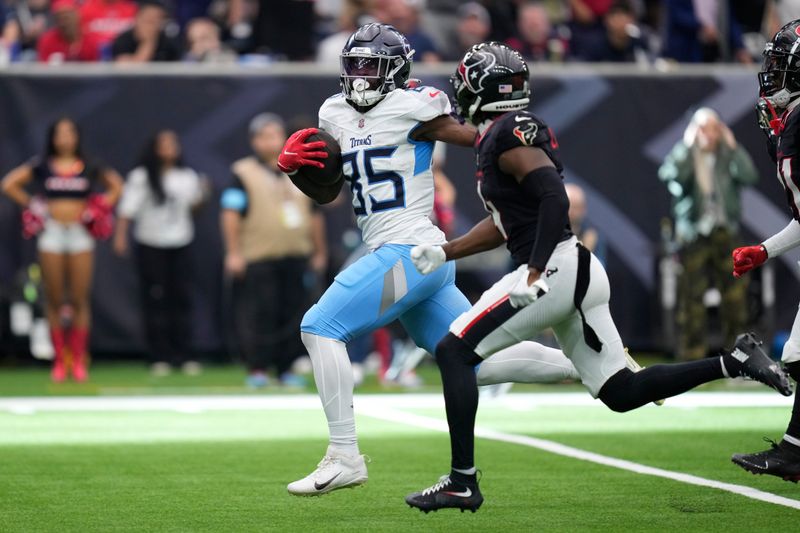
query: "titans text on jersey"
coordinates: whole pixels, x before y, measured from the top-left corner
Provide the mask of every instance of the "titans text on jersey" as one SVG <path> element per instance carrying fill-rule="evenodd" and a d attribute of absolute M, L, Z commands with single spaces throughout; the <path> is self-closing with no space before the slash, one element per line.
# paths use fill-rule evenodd
<path fill-rule="evenodd" d="M 434 185 L 431 167 L 434 142 L 412 140 L 412 132 L 420 124 L 450 113 L 450 106 L 447 96 L 440 90 L 425 86 L 412 89 L 392 91 L 377 105 L 362 114 L 354 109 L 340 93 L 330 98 L 321 106 L 319 113 L 319 127 L 332 135 L 342 147 L 343 171 L 351 187 L 354 211 L 365 242 L 372 251 L 385 243 L 404 244 L 442 244 L 445 240 L 444 235 L 430 220 L 434 199 Z"/>

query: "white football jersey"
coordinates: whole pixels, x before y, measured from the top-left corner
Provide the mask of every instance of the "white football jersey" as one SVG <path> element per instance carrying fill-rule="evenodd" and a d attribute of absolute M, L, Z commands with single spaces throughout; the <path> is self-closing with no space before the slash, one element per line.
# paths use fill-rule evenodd
<path fill-rule="evenodd" d="M 343 160 L 343 172 L 350 185 L 357 222 L 366 245 L 373 250 L 384 244 L 443 244 L 446 240 L 444 234 L 433 224 L 430 218 L 434 203 L 434 185 L 431 164 L 435 142 L 411 140 L 411 132 L 422 123 L 450 112 L 450 104 L 445 92 L 425 86 L 412 89 L 399 89 L 391 92 L 377 105 L 365 113 L 360 113 L 349 105 L 341 93 L 326 100 L 319 110 L 319 127 L 332 135 L 340 143 Z"/>

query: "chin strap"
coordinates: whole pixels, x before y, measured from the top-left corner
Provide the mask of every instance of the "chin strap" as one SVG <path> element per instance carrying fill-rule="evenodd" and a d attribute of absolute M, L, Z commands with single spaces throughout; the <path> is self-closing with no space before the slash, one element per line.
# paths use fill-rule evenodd
<path fill-rule="evenodd" d="M 777 110 L 773 100 L 768 97 L 761 97 L 757 104 L 758 120 L 759 126 L 767 135 L 771 137 L 779 135 L 782 130 L 782 119 Z"/>
<path fill-rule="evenodd" d="M 791 93 L 784 89 L 771 96 L 762 96 L 759 100 L 757 107 L 759 115 L 759 123 L 764 130 L 773 135 L 779 135 L 783 128 L 783 114 L 788 110 L 795 106 L 800 92 Z"/>

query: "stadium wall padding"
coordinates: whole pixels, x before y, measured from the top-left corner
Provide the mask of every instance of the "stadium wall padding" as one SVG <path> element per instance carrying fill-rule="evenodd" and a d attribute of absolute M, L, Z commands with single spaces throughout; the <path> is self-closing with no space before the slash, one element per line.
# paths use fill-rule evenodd
<path fill-rule="evenodd" d="M 758 186 L 745 193 L 744 241 L 759 240 L 784 226 L 789 219 L 784 197 L 755 121 L 756 78 L 751 70 L 684 75 L 580 73 L 535 75 L 532 110 L 549 123 L 558 137 L 567 178 L 587 188 L 590 223 L 599 229 L 609 248 L 607 267 L 612 283 L 612 310 L 623 337 L 631 347 L 653 348 L 659 336 L 656 263 L 659 247 L 661 218 L 669 215 L 670 198 L 655 174 L 662 158 L 681 135 L 691 113 L 702 105 L 716 109 L 752 155 L 763 177 Z M 42 150 L 46 127 L 59 116 L 71 116 L 81 124 L 88 153 L 126 174 L 135 164 L 142 145 L 157 128 L 169 127 L 180 133 L 187 162 L 212 180 L 217 195 L 230 175 L 230 162 L 248 153 L 247 123 L 251 117 L 264 110 L 280 114 L 292 125 L 305 126 L 315 122 L 316 110 L 325 98 L 338 91 L 338 80 L 332 75 L 164 75 L 49 75 L 40 71 L 35 75 L 0 73 L 0 172 L 4 173 Z M 143 348 L 133 261 L 113 256 L 108 243 L 99 244 L 93 295 L 94 325 L 92 344 L 95 352 L 138 351 Z M 199 350 L 216 350 L 223 346 L 223 289 L 217 197 L 198 216 L 194 279 L 195 286 L 194 343 Z M 21 241 L 17 210 L 6 198 L 0 199 L 0 282 L 8 288 L 21 264 L 34 257 L 33 243 Z M 448 149 L 446 171 L 457 187 L 459 217 L 463 227 L 485 215 L 475 193 L 472 151 L 453 147 Z M 790 328 L 798 300 L 796 254 L 788 256 L 778 271 L 778 328 Z M 333 243 L 353 222 L 347 214 L 331 213 L 329 228 Z M 441 88 L 448 87 L 445 76 L 428 76 L 422 81 Z"/>

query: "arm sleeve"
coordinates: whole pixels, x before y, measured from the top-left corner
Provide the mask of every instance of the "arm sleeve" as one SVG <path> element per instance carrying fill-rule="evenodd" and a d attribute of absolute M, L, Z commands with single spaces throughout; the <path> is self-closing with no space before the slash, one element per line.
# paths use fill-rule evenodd
<path fill-rule="evenodd" d="M 776 257 L 800 245 L 800 223 L 792 219 L 785 228 L 762 243 L 767 252 L 769 258 Z"/>
<path fill-rule="evenodd" d="M 231 180 L 222 193 L 220 201 L 222 209 L 232 210 L 237 212 L 246 217 L 249 202 L 247 192 L 241 180 L 238 176 L 234 175 Z"/>
<path fill-rule="evenodd" d="M 547 263 L 553 251 L 563 235 L 564 229 L 568 222 L 569 201 L 560 176 L 554 167 L 541 167 L 527 174 L 520 183 L 521 187 L 530 198 L 538 199 L 539 207 L 537 231 L 528 266 L 544 271 Z"/>
<path fill-rule="evenodd" d="M 122 218 L 134 219 L 149 195 L 149 186 L 147 182 L 147 177 L 144 170 L 140 167 L 133 170 L 129 173 L 128 178 L 125 183 L 121 199 L 118 206 L 118 216 Z"/>

